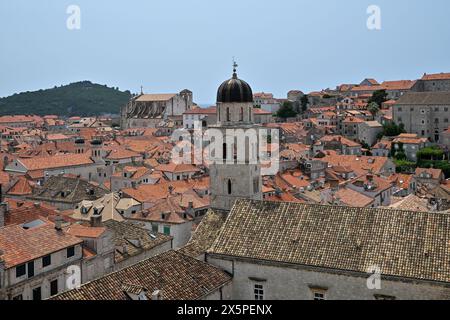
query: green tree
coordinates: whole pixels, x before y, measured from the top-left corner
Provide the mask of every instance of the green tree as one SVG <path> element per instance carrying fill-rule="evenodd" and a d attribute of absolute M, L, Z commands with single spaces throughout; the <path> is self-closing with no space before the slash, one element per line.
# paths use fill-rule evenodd
<path fill-rule="evenodd" d="M 285 101 L 282 105 L 278 111 L 276 115 L 279 117 L 284 119 L 289 118 L 295 117 L 297 114 L 297 113 L 294 109 L 293 103 L 290 101 Z"/>
<path fill-rule="evenodd" d="M 371 98 L 369 99 L 368 103 L 370 106 L 370 103 L 374 102 L 378 104 L 378 106 L 382 106 L 382 104 L 386 101 L 387 101 L 388 94 L 387 94 L 386 90 L 382 89 L 384 90 L 378 90 L 374 92 L 373 93 Z"/>
<path fill-rule="evenodd" d="M 308 95 L 303 95 L 300 100 L 301 108 L 302 113 L 305 113 L 307 111 L 309 100 Z"/>
<path fill-rule="evenodd" d="M 375 102 L 371 102 L 367 107 L 367 109 L 372 115 L 374 117 L 377 115 L 380 110 L 379 104 Z"/>

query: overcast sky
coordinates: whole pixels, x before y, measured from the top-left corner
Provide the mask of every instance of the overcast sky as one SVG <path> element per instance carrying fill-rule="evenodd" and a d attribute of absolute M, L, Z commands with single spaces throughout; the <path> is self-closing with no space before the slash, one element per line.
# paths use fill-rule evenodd
<path fill-rule="evenodd" d="M 130 0 L 0 0 L 0 96 L 86 80 L 139 92 L 141 84 L 146 92 L 177 92 L 185 88 L 193 91 L 197 103 L 214 103 L 217 86 L 231 75 L 232 56 L 237 57 L 239 76 L 250 83 L 254 91 L 273 92 L 276 97 L 285 97 L 288 90 L 299 89 L 307 92 L 335 86 L 341 83 L 359 83 L 365 76 L 381 80 L 419 79 L 423 73 L 450 72 L 450 0 L 317 0 L 311 1 L 293 0 Z M 81 10 L 81 30 L 69 30 L 65 24 L 69 16 L 66 12 L 69 5 L 77 5 Z M 378 5 L 381 10 L 381 30 L 369 30 L 366 23 L 369 16 L 366 12 L 369 5 Z"/>

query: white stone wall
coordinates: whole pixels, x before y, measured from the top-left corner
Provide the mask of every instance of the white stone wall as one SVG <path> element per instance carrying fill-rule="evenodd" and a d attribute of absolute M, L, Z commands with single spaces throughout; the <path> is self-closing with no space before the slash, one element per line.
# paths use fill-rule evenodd
<path fill-rule="evenodd" d="M 435 285 L 402 281 L 387 280 L 381 279 L 381 290 L 368 290 L 367 281 L 369 274 L 362 276 L 337 274 L 327 271 L 310 270 L 300 267 L 271 266 L 260 263 L 253 263 L 234 260 L 234 267 L 231 262 L 215 257 L 207 256 L 207 262 L 219 267 L 233 274 L 233 282 L 232 299 L 243 300 L 254 300 L 254 284 L 261 284 L 264 288 L 264 300 L 313 300 L 312 287 L 326 288 L 325 294 L 326 300 L 374 300 L 376 295 L 392 296 L 399 300 L 434 299 L 450 299 L 450 286 Z"/>
<path fill-rule="evenodd" d="M 32 292 L 34 288 L 41 287 L 42 300 L 50 297 L 50 282 L 58 278 L 58 291 L 62 292 L 67 289 L 67 285 L 66 280 L 69 275 L 67 272 L 67 267 L 75 265 L 81 268 L 82 250 L 81 245 L 77 245 L 75 248 L 75 257 L 67 258 L 66 253 L 66 249 L 62 250 L 51 255 L 51 265 L 44 268 L 42 266 L 42 258 L 34 260 L 34 265 L 35 275 L 29 279 L 27 271 L 25 275 L 18 278 L 16 276 L 16 267 L 5 270 L 7 292 L 7 296 L 13 297 L 22 294 L 24 300 L 32 300 Z"/>

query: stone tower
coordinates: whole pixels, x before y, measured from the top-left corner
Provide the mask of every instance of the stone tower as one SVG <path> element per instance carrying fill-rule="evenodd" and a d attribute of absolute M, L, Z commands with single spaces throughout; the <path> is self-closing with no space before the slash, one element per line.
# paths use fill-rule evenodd
<path fill-rule="evenodd" d="M 258 126 L 254 124 L 253 105 L 253 95 L 251 87 L 244 81 L 237 77 L 236 69 L 238 65 L 234 64 L 233 76 L 219 87 L 217 95 L 217 124 L 209 128 L 221 132 L 223 145 L 212 157 L 214 163 L 210 165 L 211 193 L 211 208 L 230 211 L 236 199 L 243 198 L 262 200 L 262 185 L 261 168 L 258 155 Z"/>

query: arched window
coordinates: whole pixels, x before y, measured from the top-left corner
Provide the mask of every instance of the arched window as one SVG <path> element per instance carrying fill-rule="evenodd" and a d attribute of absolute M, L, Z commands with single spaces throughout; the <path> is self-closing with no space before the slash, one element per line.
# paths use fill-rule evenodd
<path fill-rule="evenodd" d="M 245 162 L 248 163 L 250 162 L 250 147 L 251 149 L 250 143 L 250 139 L 249 137 L 245 137 L 245 146 L 244 144 L 245 150 Z"/>
<path fill-rule="evenodd" d="M 228 179 L 227 186 L 228 195 L 231 195 L 232 193 L 232 183 L 231 179 Z"/>
<path fill-rule="evenodd" d="M 223 150 L 222 150 L 223 152 L 223 160 L 226 160 L 227 158 L 227 144 L 225 143 L 223 143 L 223 148 L 222 146 Z"/>
<path fill-rule="evenodd" d="M 242 107 L 241 106 L 240 113 L 240 121 L 244 121 L 244 111 Z"/>
<path fill-rule="evenodd" d="M 228 107 L 226 109 L 226 118 L 228 122 L 231 121 L 230 116 L 230 111 Z"/>

